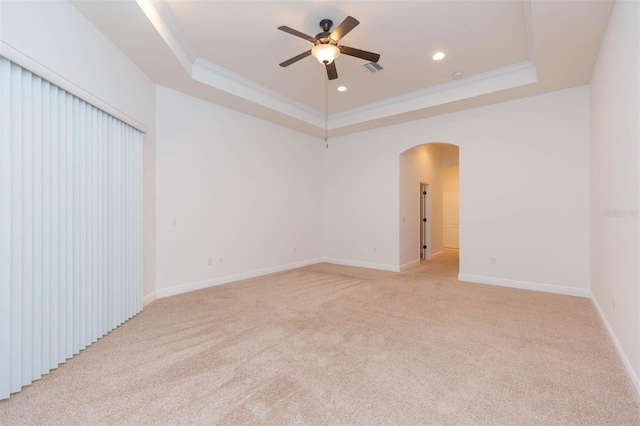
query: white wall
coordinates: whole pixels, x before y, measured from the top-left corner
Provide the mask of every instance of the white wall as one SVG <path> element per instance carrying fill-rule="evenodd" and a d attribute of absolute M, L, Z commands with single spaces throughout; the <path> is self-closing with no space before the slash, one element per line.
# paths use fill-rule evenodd
<path fill-rule="evenodd" d="M 409 148 L 430 142 L 447 142 L 460 146 L 461 252 L 461 273 L 466 279 L 584 295 L 589 295 L 589 229 L 588 200 L 589 178 L 589 88 L 584 86 L 566 90 L 336 138 L 324 152 L 324 258 L 393 270 L 400 266 L 399 237 L 399 155 Z M 497 257 L 497 264 L 491 265 L 490 257 Z"/>
<path fill-rule="evenodd" d="M 453 198 L 459 199 L 459 163 L 458 165 L 459 152 L 458 147 L 452 147 L 443 151 L 443 169 L 442 173 L 443 189 L 443 247 L 459 248 L 459 239 L 458 234 L 459 226 L 453 225 L 459 222 L 459 213 L 456 217 L 455 211 L 450 204 L 447 211 L 447 203 L 444 199 L 449 199 L 451 204 Z"/>
<path fill-rule="evenodd" d="M 640 2 L 618 1 L 614 7 L 609 25 L 591 81 L 591 289 L 593 296 L 612 332 L 626 365 L 634 380 L 636 388 L 640 391 L 638 377 L 640 373 L 640 219 L 637 214 L 640 205 Z M 617 214 L 607 215 L 610 210 L 620 210 Z"/>
<path fill-rule="evenodd" d="M 0 37 L 2 41 L 88 92 L 147 126 L 149 130 L 144 139 L 144 254 L 144 295 L 150 295 L 155 289 L 155 238 L 154 163 L 155 135 L 155 85 L 118 49 L 73 6 L 65 1 L 48 2 L 26 1 L 2 1 L 0 19 Z"/>
<path fill-rule="evenodd" d="M 449 168 L 453 166 L 459 166 L 459 147 L 454 145 L 442 145 L 442 169 L 444 170 Z"/>
<path fill-rule="evenodd" d="M 443 170 L 443 192 L 447 192 L 458 193 L 459 191 L 459 165 L 453 165 Z"/>
<path fill-rule="evenodd" d="M 322 240 L 322 140 L 209 103 L 159 86 L 156 93 L 157 109 L 157 284 L 159 297 L 261 274 L 320 261 Z"/>
<path fill-rule="evenodd" d="M 365 267 L 393 270 L 397 270 L 399 263 L 398 238 L 399 166 L 398 154 L 402 151 L 380 138 L 366 139 L 374 132 L 365 132 L 345 137 L 331 138 L 329 148 L 324 150 L 323 167 L 323 258 L 327 261 Z"/>

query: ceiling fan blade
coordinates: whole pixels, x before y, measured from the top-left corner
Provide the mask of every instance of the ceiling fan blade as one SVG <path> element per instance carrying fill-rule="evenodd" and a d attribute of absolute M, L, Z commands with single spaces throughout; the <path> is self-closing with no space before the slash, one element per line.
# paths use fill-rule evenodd
<path fill-rule="evenodd" d="M 377 62 L 380 58 L 379 54 L 366 51 L 345 46 L 338 46 L 342 54 L 344 54 L 366 60 L 370 62 Z"/>
<path fill-rule="evenodd" d="M 309 50 L 290 59 L 279 64 L 282 67 L 286 67 L 306 57 L 311 55 L 311 50 Z"/>
<path fill-rule="evenodd" d="M 335 61 L 326 65 L 327 72 L 328 78 L 329 80 L 333 80 L 338 78 L 337 70 L 336 68 Z"/>
<path fill-rule="evenodd" d="M 313 43 L 314 43 L 318 40 L 316 38 L 303 33 L 287 26 L 279 26 L 278 29 L 285 32 L 304 39 Z"/>
<path fill-rule="evenodd" d="M 337 42 L 338 41 L 358 25 L 359 25 L 359 21 L 352 17 L 348 15 L 343 22 L 336 28 L 330 33 L 330 38 Z"/>

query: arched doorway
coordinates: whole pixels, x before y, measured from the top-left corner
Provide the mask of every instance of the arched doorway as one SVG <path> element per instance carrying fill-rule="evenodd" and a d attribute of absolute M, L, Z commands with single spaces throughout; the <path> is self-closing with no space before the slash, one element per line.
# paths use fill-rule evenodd
<path fill-rule="evenodd" d="M 445 252 L 457 251 L 459 247 L 459 147 L 453 144 L 437 142 L 439 143 L 428 143 L 414 147 L 400 154 L 399 181 L 399 207 L 400 219 L 399 240 L 400 269 L 404 270 L 417 265 L 423 260 L 428 260 Z"/>

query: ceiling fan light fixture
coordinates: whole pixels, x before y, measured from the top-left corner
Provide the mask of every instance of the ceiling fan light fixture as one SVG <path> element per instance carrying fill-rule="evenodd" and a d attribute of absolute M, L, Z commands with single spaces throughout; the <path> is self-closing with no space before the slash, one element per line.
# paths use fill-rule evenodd
<path fill-rule="evenodd" d="M 314 57 L 321 63 L 327 65 L 331 63 L 340 55 L 340 51 L 338 47 L 332 44 L 318 44 L 312 48 L 311 52 Z"/>

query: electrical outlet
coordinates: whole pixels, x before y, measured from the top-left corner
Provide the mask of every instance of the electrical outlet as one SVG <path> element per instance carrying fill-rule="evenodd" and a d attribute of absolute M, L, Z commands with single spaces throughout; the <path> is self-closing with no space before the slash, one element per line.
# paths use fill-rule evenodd
<path fill-rule="evenodd" d="M 493 265 L 497 264 L 497 258 L 493 257 L 491 257 L 491 264 L 495 264 Z"/>
<path fill-rule="evenodd" d="M 219 259 L 219 263 L 222 264 L 223 263 L 223 259 L 221 256 Z"/>

